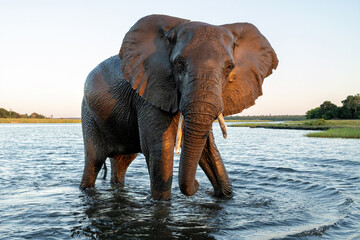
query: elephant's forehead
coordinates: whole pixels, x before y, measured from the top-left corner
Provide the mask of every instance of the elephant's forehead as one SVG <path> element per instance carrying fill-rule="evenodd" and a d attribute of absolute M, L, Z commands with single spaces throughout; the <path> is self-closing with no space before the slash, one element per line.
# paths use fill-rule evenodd
<path fill-rule="evenodd" d="M 186 24 L 185 24 L 181 32 L 179 33 L 182 35 L 191 35 L 194 40 L 195 37 L 195 39 L 203 41 L 207 41 L 224 39 L 225 38 L 230 40 L 233 38 L 230 32 L 225 29 L 221 27 L 201 22 L 190 22 Z"/>
<path fill-rule="evenodd" d="M 232 47 L 234 43 L 234 37 L 230 32 L 225 29 L 221 27 L 199 22 L 191 22 L 186 24 L 179 32 L 178 39 L 179 39 L 178 43 L 185 52 L 191 52 L 195 50 L 196 53 L 200 48 L 206 51 L 212 51 L 220 53 L 221 52 L 228 52 Z"/>

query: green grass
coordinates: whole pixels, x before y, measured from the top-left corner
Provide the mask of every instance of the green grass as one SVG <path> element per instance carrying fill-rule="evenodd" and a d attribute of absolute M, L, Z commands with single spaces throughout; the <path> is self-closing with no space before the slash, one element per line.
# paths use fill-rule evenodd
<path fill-rule="evenodd" d="M 258 123 L 234 124 L 228 126 L 231 127 L 266 127 L 273 128 L 271 127 L 288 128 L 294 128 L 303 127 L 307 129 L 315 128 L 319 127 L 336 128 L 343 127 L 356 128 L 360 128 L 360 120 L 331 120 L 317 119 L 313 119 L 315 120 L 295 121 L 288 121 L 281 123 L 271 124 L 273 123 Z"/>
<path fill-rule="evenodd" d="M 360 138 L 360 129 L 356 128 L 332 128 L 330 129 L 325 131 L 317 132 L 306 134 L 306 136 L 311 137 L 331 138 Z"/>
<path fill-rule="evenodd" d="M 360 121 L 359 119 L 355 120 L 333 120 L 315 119 L 311 119 L 313 120 L 295 121 L 288 121 L 284 123 L 287 124 L 297 124 L 309 126 L 320 126 L 339 127 L 359 127 L 360 129 Z"/>
<path fill-rule="evenodd" d="M 228 127 L 243 127 L 258 128 L 285 129 L 291 129 L 314 130 L 325 130 L 325 131 L 307 134 L 306 136 L 312 137 L 316 137 L 351 138 L 360 138 L 360 120 L 335 120 L 313 119 L 315 120 L 293 121 L 289 121 L 281 123 L 276 124 L 266 123 L 258 123 L 238 124 L 228 125 Z"/>
<path fill-rule="evenodd" d="M 44 119 L 26 118 L 0 118 L 0 123 L 81 123 L 81 119 Z"/>
<path fill-rule="evenodd" d="M 272 124 L 268 123 L 259 123 L 253 122 L 255 123 L 245 123 L 226 125 L 229 127 L 251 127 L 264 126 L 268 126 Z M 244 121 L 247 122 L 249 121 Z M 227 120 L 226 122 L 228 122 Z M 236 122 L 238 122 L 237 120 Z"/>
<path fill-rule="evenodd" d="M 290 121 L 292 122 L 274 123 L 246 123 L 240 124 L 242 123 L 228 125 L 228 127 L 242 127 L 259 128 L 263 128 L 282 129 L 296 129 L 315 130 L 319 130 L 328 129 L 329 127 L 322 124 L 306 124 L 300 121 Z"/>

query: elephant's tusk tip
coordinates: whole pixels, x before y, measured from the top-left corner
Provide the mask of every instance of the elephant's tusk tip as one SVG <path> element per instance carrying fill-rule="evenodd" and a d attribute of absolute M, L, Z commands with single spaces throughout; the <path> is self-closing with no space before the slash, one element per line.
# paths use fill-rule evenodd
<path fill-rule="evenodd" d="M 227 134 L 225 121 L 223 115 L 224 114 L 219 114 L 218 119 L 219 124 L 224 138 L 225 139 L 227 138 Z"/>

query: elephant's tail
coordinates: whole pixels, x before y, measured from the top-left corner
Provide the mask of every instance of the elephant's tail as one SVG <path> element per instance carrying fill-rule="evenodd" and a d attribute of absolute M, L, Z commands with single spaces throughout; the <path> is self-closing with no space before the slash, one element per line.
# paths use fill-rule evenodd
<path fill-rule="evenodd" d="M 105 180 L 107 175 L 107 171 L 106 160 L 103 165 L 104 175 L 103 176 L 104 181 Z"/>

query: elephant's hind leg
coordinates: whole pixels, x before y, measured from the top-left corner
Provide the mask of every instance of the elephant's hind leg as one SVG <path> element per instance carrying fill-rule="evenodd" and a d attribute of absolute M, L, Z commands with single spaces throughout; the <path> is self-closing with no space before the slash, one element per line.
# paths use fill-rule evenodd
<path fill-rule="evenodd" d="M 118 155 L 110 159 L 111 163 L 111 183 L 121 185 L 123 185 L 125 181 L 125 174 L 128 167 L 135 158 L 136 158 L 137 154 L 135 153 L 136 154 Z"/>
<path fill-rule="evenodd" d="M 91 188 L 95 186 L 95 182 L 98 174 L 105 162 L 106 158 L 106 154 L 102 151 L 96 149 L 100 149 L 102 148 L 97 148 L 93 140 L 89 138 L 89 140 L 85 142 L 85 165 L 83 174 L 80 187 L 81 189 Z"/>

